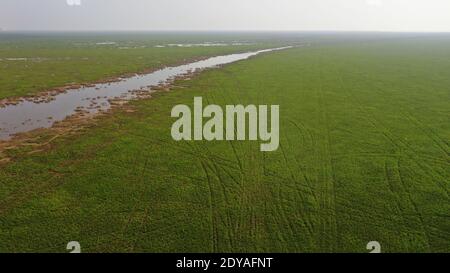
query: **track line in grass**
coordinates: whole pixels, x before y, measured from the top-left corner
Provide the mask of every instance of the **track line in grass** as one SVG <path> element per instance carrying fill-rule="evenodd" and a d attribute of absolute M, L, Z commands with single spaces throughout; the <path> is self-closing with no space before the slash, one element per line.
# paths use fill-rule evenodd
<path fill-rule="evenodd" d="M 216 222 L 215 217 L 215 212 L 214 205 L 213 205 L 215 200 L 213 197 L 211 181 L 207 168 L 205 164 L 207 164 L 202 160 L 200 160 L 201 165 L 205 174 L 208 186 L 209 192 L 210 214 L 210 218 L 211 224 L 210 222 L 211 230 L 211 250 L 216 253 L 219 249 L 218 248 L 218 235 L 217 228 L 215 222 Z"/>

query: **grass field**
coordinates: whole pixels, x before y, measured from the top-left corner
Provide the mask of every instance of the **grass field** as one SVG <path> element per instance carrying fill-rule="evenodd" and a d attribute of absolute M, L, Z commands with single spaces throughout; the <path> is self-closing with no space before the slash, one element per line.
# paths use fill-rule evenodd
<path fill-rule="evenodd" d="M 188 36 L 169 34 L 116 34 L 110 33 L 69 35 L 16 33 L 0 33 L 0 99 L 11 97 L 30 95 L 56 87 L 60 87 L 69 83 L 83 83 L 96 81 L 129 73 L 136 72 L 178 63 L 197 58 L 231 53 L 241 51 L 249 51 L 257 48 L 275 46 L 280 42 L 254 38 L 251 42 L 240 42 L 239 45 L 232 46 L 234 39 L 242 41 L 243 36 L 232 39 L 225 36 L 210 36 L 204 35 Z M 217 41 L 219 38 L 222 43 L 231 46 L 192 47 L 168 47 L 169 44 L 191 44 Z"/>
<path fill-rule="evenodd" d="M 0 167 L 0 252 L 64 252 L 68 241 L 79 241 L 84 252 L 368 252 L 365 245 L 370 241 L 380 241 L 383 252 L 450 252 L 450 61 L 450 37 L 424 37 L 415 40 L 394 39 L 317 44 L 264 55 L 219 69 L 204 72 L 192 80 L 179 83 L 187 87 L 157 94 L 153 99 L 131 102 L 134 112 L 118 111 L 113 115 L 104 117 L 78 135 L 58 138 L 43 151 L 27 155 L 31 147 L 8 151 L 13 161 Z M 280 150 L 272 153 L 261 153 L 257 142 L 174 142 L 170 135 L 172 107 L 177 104 L 192 105 L 194 96 L 202 96 L 205 104 L 280 104 Z M 7 86 L 4 96 L 27 93 L 30 85 L 49 86 L 48 81 L 23 81 L 17 89 L 2 75 L 0 86 Z M 137 58 L 128 54 L 120 64 L 95 76 L 148 66 L 153 59 L 121 69 Z M 89 80 L 91 73 L 87 72 L 75 80 Z M 84 67 L 67 68 L 85 73 Z"/>

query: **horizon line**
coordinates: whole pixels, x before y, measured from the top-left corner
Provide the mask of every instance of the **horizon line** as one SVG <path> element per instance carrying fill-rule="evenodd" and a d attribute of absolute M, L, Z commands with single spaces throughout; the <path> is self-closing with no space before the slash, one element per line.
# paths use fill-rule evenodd
<path fill-rule="evenodd" d="M 77 30 L 76 29 L 70 30 L 46 29 L 48 30 L 28 29 L 4 29 L 0 28 L 0 33 L 12 32 L 51 32 L 56 33 L 65 32 L 69 33 L 92 32 L 186 32 L 184 33 L 193 32 L 232 32 L 236 33 L 243 32 L 264 33 L 262 32 L 291 33 L 359 33 L 413 33 L 446 34 L 450 34 L 450 30 L 446 31 L 418 30 L 324 30 L 326 29 L 318 30 L 281 30 L 273 29 L 275 30 L 265 29 L 250 29 L 246 30 L 244 29 L 240 30 L 222 29 L 217 30 L 197 29 L 166 29 L 168 30 L 160 29 L 149 30 L 137 29 L 125 29 L 121 30 L 105 29 L 85 30 L 81 29 Z"/>

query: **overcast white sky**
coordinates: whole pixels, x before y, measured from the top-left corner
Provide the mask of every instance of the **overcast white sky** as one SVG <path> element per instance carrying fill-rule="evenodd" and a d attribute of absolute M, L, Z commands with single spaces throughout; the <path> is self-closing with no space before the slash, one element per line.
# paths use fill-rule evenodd
<path fill-rule="evenodd" d="M 0 28 L 8 30 L 341 30 L 408 31 L 450 31 L 450 0 L 81 0 L 81 6 L 68 5 L 68 2 L 80 0 L 0 0 Z"/>

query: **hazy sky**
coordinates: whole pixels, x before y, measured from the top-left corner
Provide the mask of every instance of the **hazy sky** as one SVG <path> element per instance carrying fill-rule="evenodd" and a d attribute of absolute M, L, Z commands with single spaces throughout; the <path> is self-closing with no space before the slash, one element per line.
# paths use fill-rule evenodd
<path fill-rule="evenodd" d="M 450 0 L 4 0 L 0 0 L 0 28 L 8 30 L 366 30 L 389 31 L 450 31 Z M 81 1 L 81 5 L 69 5 L 77 2 Z"/>

